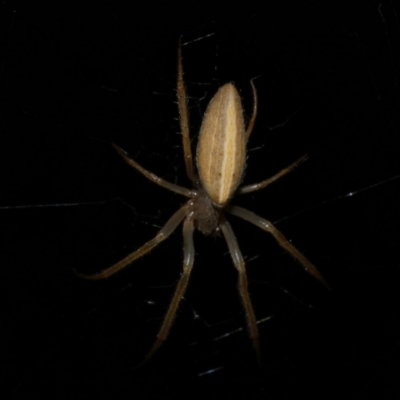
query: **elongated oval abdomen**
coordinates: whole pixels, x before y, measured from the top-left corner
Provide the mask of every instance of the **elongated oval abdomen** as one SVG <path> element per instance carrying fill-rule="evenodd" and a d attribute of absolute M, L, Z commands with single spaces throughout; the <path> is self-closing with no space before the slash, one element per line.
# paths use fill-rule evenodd
<path fill-rule="evenodd" d="M 204 188 L 214 203 L 221 206 L 225 204 L 230 198 L 241 181 L 245 164 L 246 152 L 246 139 L 242 107 L 240 97 L 234 85 L 229 83 L 221 87 L 209 103 L 202 123 L 197 150 L 197 164 L 200 180 Z"/>

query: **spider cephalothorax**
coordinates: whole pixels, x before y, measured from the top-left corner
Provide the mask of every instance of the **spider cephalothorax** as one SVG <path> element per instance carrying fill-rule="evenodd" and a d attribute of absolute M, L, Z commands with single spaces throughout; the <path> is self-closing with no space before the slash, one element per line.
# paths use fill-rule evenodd
<path fill-rule="evenodd" d="M 215 205 L 210 198 L 207 193 L 204 189 L 200 187 L 195 193 L 196 193 L 192 201 L 190 201 L 188 206 L 190 207 L 193 214 L 196 229 L 197 229 L 205 235 L 210 235 L 215 231 L 219 224 L 221 218 L 222 212 L 222 208 Z"/>

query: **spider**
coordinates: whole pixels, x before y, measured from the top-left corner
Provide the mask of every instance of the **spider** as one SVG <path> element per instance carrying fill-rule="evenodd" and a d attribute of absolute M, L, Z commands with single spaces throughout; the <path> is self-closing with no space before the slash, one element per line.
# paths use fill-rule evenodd
<path fill-rule="evenodd" d="M 231 82 L 221 86 L 208 105 L 199 134 L 196 158 L 197 164 L 197 174 L 194 166 L 190 142 L 186 93 L 184 82 L 181 52 L 181 40 L 179 40 L 178 53 L 177 95 L 186 172 L 193 185 L 192 189 L 185 188 L 169 182 L 159 177 L 142 167 L 114 143 L 113 146 L 121 157 L 131 166 L 151 181 L 163 187 L 188 198 L 187 202 L 175 212 L 160 230 L 155 237 L 117 263 L 98 273 L 91 275 L 77 274 L 85 278 L 94 280 L 108 278 L 146 254 L 167 238 L 183 220 L 183 271 L 156 339 L 145 359 L 146 361 L 157 351 L 168 335 L 180 301 L 185 292 L 194 262 L 195 253 L 193 241 L 193 233 L 196 228 L 206 235 L 222 232 L 228 246 L 234 265 L 238 272 L 238 288 L 245 312 L 249 333 L 259 360 L 260 356 L 259 334 L 255 315 L 249 295 L 245 263 L 232 228 L 226 217 L 227 212 L 245 220 L 270 233 L 284 249 L 294 257 L 305 269 L 310 274 L 327 286 L 326 282 L 313 264 L 293 246 L 271 222 L 243 208 L 228 204 L 233 196 L 253 192 L 266 187 L 291 171 L 299 164 L 305 160 L 305 155 L 270 178 L 258 183 L 240 186 L 244 173 L 247 141 L 253 129 L 257 112 L 257 95 L 254 83 L 250 81 L 253 94 L 253 112 L 246 129 L 239 92 Z"/>

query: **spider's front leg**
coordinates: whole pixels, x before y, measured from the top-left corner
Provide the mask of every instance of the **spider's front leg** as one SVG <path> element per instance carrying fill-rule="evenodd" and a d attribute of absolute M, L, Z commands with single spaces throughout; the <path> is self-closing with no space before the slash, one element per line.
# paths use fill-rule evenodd
<path fill-rule="evenodd" d="M 168 237 L 176 228 L 181 222 L 185 216 L 187 212 L 187 205 L 184 205 L 175 213 L 173 215 L 161 229 L 155 237 L 146 243 L 140 248 L 133 252 L 123 259 L 110 267 L 96 274 L 88 275 L 80 273 L 75 270 L 74 271 L 77 275 L 83 278 L 93 280 L 105 279 L 113 275 L 139 258 L 142 257 Z"/>
<path fill-rule="evenodd" d="M 269 221 L 261 217 L 250 211 L 237 206 L 229 206 L 227 209 L 228 212 L 241 218 L 270 233 L 276 240 L 281 247 L 282 247 L 298 261 L 304 268 L 308 273 L 317 279 L 322 283 L 330 290 L 331 290 L 330 286 L 323 277 L 318 270 L 307 258 L 295 248 L 275 226 Z"/>
<path fill-rule="evenodd" d="M 257 322 L 250 298 L 248 291 L 248 282 L 245 267 L 245 263 L 231 225 L 226 220 L 221 223 L 220 227 L 224 235 L 234 264 L 239 274 L 239 280 L 238 285 L 240 294 L 245 310 L 249 333 L 254 345 L 259 362 L 261 362 L 261 355 Z"/>
<path fill-rule="evenodd" d="M 168 335 L 174 318 L 176 314 L 177 309 L 187 287 L 188 282 L 194 262 L 195 252 L 193 240 L 194 222 L 192 218 L 188 217 L 184 220 L 183 229 L 184 249 L 183 272 L 175 290 L 174 294 L 165 317 L 154 344 L 150 351 L 145 358 L 144 362 L 150 359 L 166 339 Z"/>

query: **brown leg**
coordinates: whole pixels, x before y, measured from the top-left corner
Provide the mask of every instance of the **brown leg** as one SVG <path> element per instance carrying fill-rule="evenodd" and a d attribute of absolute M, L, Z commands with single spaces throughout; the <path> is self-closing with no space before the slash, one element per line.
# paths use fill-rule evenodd
<path fill-rule="evenodd" d="M 190 180 L 194 183 L 196 183 L 197 179 L 193 169 L 193 160 L 190 141 L 189 128 L 188 117 L 187 104 L 186 93 L 183 76 L 183 72 L 181 52 L 182 43 L 181 42 L 181 38 L 179 38 L 178 51 L 178 73 L 177 88 L 178 104 L 180 119 L 180 123 L 182 135 L 183 144 L 184 156 L 186 167 L 187 174 Z"/>
<path fill-rule="evenodd" d="M 194 224 L 192 219 L 185 219 L 183 226 L 184 250 L 183 272 L 179 281 L 165 317 L 154 344 L 150 351 L 145 358 L 144 362 L 150 359 L 166 339 L 168 335 L 179 304 L 186 289 L 194 261 L 195 252 L 194 248 L 193 239 Z"/>
<path fill-rule="evenodd" d="M 253 96 L 253 110 L 252 115 L 247 128 L 246 133 L 246 138 L 248 139 L 254 127 L 255 122 L 257 114 L 258 105 L 257 92 L 252 79 L 250 82 L 252 88 Z"/>
<path fill-rule="evenodd" d="M 248 284 L 244 261 L 235 236 L 230 224 L 225 220 L 220 226 L 225 238 L 235 267 L 239 274 L 239 278 L 238 285 L 240 294 L 244 307 L 250 336 L 255 348 L 259 362 L 261 360 L 261 356 L 259 340 L 259 334 L 255 315 L 249 295 L 248 290 Z"/>
<path fill-rule="evenodd" d="M 121 148 L 114 144 L 112 144 L 115 149 L 118 153 L 124 160 L 128 164 L 143 174 L 147 178 L 153 182 L 163 187 L 179 194 L 183 195 L 187 197 L 192 197 L 191 195 L 192 191 L 191 190 L 169 182 L 159 177 L 147 170 L 142 167 L 135 161 L 126 154 Z"/>
<path fill-rule="evenodd" d="M 280 246 L 281 246 L 296 259 L 300 262 L 308 273 L 313 276 L 326 286 L 329 290 L 330 288 L 328 284 L 323 277 L 312 263 L 292 245 L 276 227 L 269 221 L 260 217 L 254 213 L 250 211 L 237 206 L 229 206 L 227 209 L 228 212 L 241 218 L 247 221 L 272 234 L 277 241 Z"/>
<path fill-rule="evenodd" d="M 243 194 L 248 193 L 262 189 L 274 182 L 283 176 L 290 172 L 296 167 L 307 159 L 307 155 L 304 155 L 293 163 L 276 174 L 270 178 L 266 180 L 259 183 L 247 185 L 239 188 L 238 189 L 236 193 L 239 194 Z"/>
<path fill-rule="evenodd" d="M 187 207 L 188 206 L 184 205 L 172 216 L 154 238 L 149 241 L 137 250 L 130 254 L 126 257 L 112 266 L 96 274 L 90 275 L 82 274 L 76 271 L 75 272 L 77 275 L 83 278 L 93 280 L 105 279 L 113 275 L 137 259 L 145 255 L 146 254 L 169 236 L 176 228 L 181 222 L 185 216 L 187 211 Z"/>

